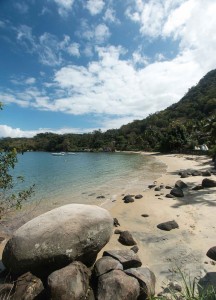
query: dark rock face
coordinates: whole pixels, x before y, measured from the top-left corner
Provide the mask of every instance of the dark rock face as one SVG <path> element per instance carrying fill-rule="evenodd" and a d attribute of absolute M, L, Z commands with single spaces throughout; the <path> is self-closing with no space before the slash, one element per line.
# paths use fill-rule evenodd
<path fill-rule="evenodd" d="M 208 170 L 202 172 L 202 176 L 209 177 L 211 176 L 211 172 Z"/>
<path fill-rule="evenodd" d="M 104 256 L 98 260 L 97 261 L 95 264 L 94 269 L 94 273 L 96 277 L 98 277 L 112 270 L 123 270 L 123 267 L 121 263 L 117 260 L 109 256 Z"/>
<path fill-rule="evenodd" d="M 143 195 L 139 194 L 135 196 L 135 199 L 139 199 L 143 198 Z"/>
<path fill-rule="evenodd" d="M 216 187 L 216 181 L 211 179 L 206 178 L 204 179 L 203 179 L 202 183 L 202 187 L 205 188 L 207 188 Z"/>
<path fill-rule="evenodd" d="M 158 224 L 157 227 L 158 228 L 165 231 L 169 231 L 173 229 L 179 228 L 178 223 L 177 225 L 176 221 L 172 220 L 174 221 L 170 221 Z"/>
<path fill-rule="evenodd" d="M 50 290 L 51 298 L 53 300 L 65 300 L 72 299 L 76 300 L 81 299 L 85 299 L 89 287 L 89 283 L 90 271 L 86 266 L 80 262 L 74 262 L 66 267 L 56 271 L 51 274 L 48 278 L 48 285 Z"/>
<path fill-rule="evenodd" d="M 155 288 L 156 278 L 154 274 L 149 268 L 145 267 L 142 267 L 138 268 L 132 268 L 125 271 L 125 273 L 137 279 L 140 285 L 140 294 L 139 299 L 145 299 L 154 295 L 155 293 Z"/>
<path fill-rule="evenodd" d="M 40 279 L 28 272 L 24 274 L 17 279 L 15 291 L 13 298 L 15 300 L 22 299 L 33 300 L 40 296 L 44 291 L 44 287 L 42 282 Z"/>
<path fill-rule="evenodd" d="M 210 248 L 206 254 L 209 258 L 215 261 L 216 261 L 216 246 L 215 246 L 211 248 Z"/>
<path fill-rule="evenodd" d="M 125 299 L 130 300 L 134 300 L 138 298 L 140 291 L 140 287 L 137 279 L 129 276 L 127 275 L 122 271 L 118 270 L 115 270 L 110 272 L 99 277 L 98 284 L 97 299 L 100 300 L 121 300 Z"/>
<path fill-rule="evenodd" d="M 7 243 L 4 249 L 3 256 L 3 264 L 14 273 L 23 273 L 27 271 L 38 274 L 45 271 L 50 273 L 67 265 L 71 262 L 78 260 L 88 265 L 94 264 L 97 254 L 109 240 L 112 234 L 113 228 L 113 219 L 108 211 L 97 206 L 78 204 L 70 204 L 55 209 L 41 215 L 25 224 L 16 231 L 11 239 Z"/>
<path fill-rule="evenodd" d="M 126 195 L 125 197 L 124 195 L 123 201 L 124 199 L 124 203 L 130 203 L 134 202 L 134 200 L 132 196 L 130 195 Z"/>
<path fill-rule="evenodd" d="M 131 246 L 136 245 L 136 243 L 131 234 L 129 231 L 122 231 L 120 234 L 118 241 L 122 244 L 127 246 Z"/>
<path fill-rule="evenodd" d="M 175 183 L 175 187 L 177 188 L 184 189 L 188 187 L 188 185 L 181 180 L 179 180 Z"/>
<path fill-rule="evenodd" d="M 137 254 L 130 250 L 112 250 L 108 251 L 103 252 L 103 256 L 108 256 L 112 257 L 117 260 L 122 264 L 124 269 L 135 268 L 140 267 L 142 264 Z"/>
<path fill-rule="evenodd" d="M 173 188 L 170 192 L 170 194 L 176 197 L 184 197 L 184 193 L 183 193 L 182 189 L 178 188 Z"/>
<path fill-rule="evenodd" d="M 166 196 L 164 197 L 169 198 L 173 198 L 175 197 L 171 194 L 166 194 Z"/>

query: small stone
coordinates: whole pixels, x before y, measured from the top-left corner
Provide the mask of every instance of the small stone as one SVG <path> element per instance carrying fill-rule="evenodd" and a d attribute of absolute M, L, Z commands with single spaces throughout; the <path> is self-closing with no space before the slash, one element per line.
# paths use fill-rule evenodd
<path fill-rule="evenodd" d="M 165 188 L 168 189 L 172 189 L 172 187 L 168 185 L 166 185 Z"/>
<path fill-rule="evenodd" d="M 139 249 L 137 245 L 135 245 L 131 248 L 129 249 L 131 250 L 135 253 L 136 253 L 140 250 Z"/>
<path fill-rule="evenodd" d="M 117 218 L 113 218 L 113 225 L 116 227 L 120 226 L 120 224 Z"/>
<path fill-rule="evenodd" d="M 104 199 L 106 197 L 102 195 L 95 197 L 98 199 Z"/>
<path fill-rule="evenodd" d="M 179 180 L 175 183 L 175 187 L 178 188 L 183 189 L 188 187 L 188 185 L 181 180 Z"/>
<path fill-rule="evenodd" d="M 155 187 L 154 191 L 160 191 L 162 189 L 159 187 Z"/>
<path fill-rule="evenodd" d="M 139 199 L 143 198 L 143 195 L 139 194 L 135 196 L 135 199 Z"/>
<path fill-rule="evenodd" d="M 192 188 L 192 190 L 196 190 L 194 191 L 199 190 L 203 189 L 203 186 L 202 185 L 198 185 Z"/>
<path fill-rule="evenodd" d="M 157 227 L 158 228 L 162 230 L 169 231 L 180 227 L 178 225 L 176 222 L 177 221 L 172 220 L 174 221 L 170 221 L 158 224 Z"/>
<path fill-rule="evenodd" d="M 115 229 L 114 234 L 121 234 L 122 232 L 123 231 L 119 229 Z"/>
<path fill-rule="evenodd" d="M 147 218 L 145 217 L 149 217 L 149 215 L 147 214 L 143 214 L 140 216 Z"/>
<path fill-rule="evenodd" d="M 152 185 L 148 185 L 148 188 L 152 189 L 153 188 L 157 185 L 155 184 L 150 184 Z"/>
<path fill-rule="evenodd" d="M 208 170 L 202 172 L 202 176 L 209 177 L 211 176 L 211 172 Z"/>
<path fill-rule="evenodd" d="M 131 234 L 129 231 L 122 231 L 120 234 L 118 241 L 122 244 L 127 246 L 131 246 L 136 245 L 136 243 Z"/>
<path fill-rule="evenodd" d="M 169 198 L 174 198 L 174 196 L 170 194 L 166 194 L 166 196 L 164 197 Z"/>
<path fill-rule="evenodd" d="M 170 194 L 176 197 L 184 197 L 184 193 L 183 193 L 182 189 L 178 188 L 173 188 L 170 192 Z"/>

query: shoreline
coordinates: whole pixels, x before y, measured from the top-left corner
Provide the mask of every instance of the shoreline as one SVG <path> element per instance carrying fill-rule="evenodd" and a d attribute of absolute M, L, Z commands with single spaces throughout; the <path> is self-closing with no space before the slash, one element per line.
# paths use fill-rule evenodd
<path fill-rule="evenodd" d="M 216 245 L 215 223 L 216 201 L 215 196 L 216 192 L 216 188 L 206 189 L 198 191 L 191 191 L 192 186 L 200 184 L 205 177 L 201 176 L 191 176 L 182 180 L 190 186 L 185 192 L 185 197 L 171 199 L 164 197 L 170 191 L 164 188 L 159 192 L 147 188 L 145 180 L 143 187 L 138 190 L 137 186 L 130 188 L 125 187 L 124 190 L 133 195 L 142 194 L 144 198 L 135 200 L 135 202 L 126 204 L 122 201 L 123 195 L 120 190 L 111 199 L 107 199 L 97 205 L 109 210 L 113 218 L 117 218 L 121 226 L 117 229 L 130 231 L 137 243 L 139 249 L 138 254 L 144 266 L 148 266 L 156 275 L 156 293 L 160 293 L 163 287 L 167 286 L 169 281 L 179 281 L 179 272 L 175 273 L 178 267 L 184 272 L 190 273 L 191 277 L 203 277 L 209 272 L 215 272 L 216 268 L 206 254 L 209 248 Z M 157 186 L 164 185 L 169 185 L 173 187 L 176 181 L 180 179 L 178 172 L 186 169 L 201 170 L 201 171 L 212 168 L 210 164 L 211 160 L 207 156 L 202 156 L 178 154 L 165 154 L 140 152 L 140 155 L 145 155 L 154 157 L 157 161 L 165 165 L 165 171 L 155 180 Z M 109 242 L 101 251 L 98 256 L 99 259 L 105 250 L 130 249 L 132 246 L 124 246 L 118 242 L 119 235 L 113 234 Z M 170 221 L 174 220 L 179 224 L 179 229 L 175 229 L 169 232 L 158 229 L 157 225 L 163 222 Z M 0 244 L 0 252 L 3 250 L 6 240 Z M 145 218 L 140 215 L 148 213 L 149 217 Z M 216 180 L 216 175 L 209 177 Z M 150 178 L 148 184 L 153 184 Z"/>
<path fill-rule="evenodd" d="M 153 189 L 139 190 L 131 190 L 130 194 L 134 195 L 138 194 L 142 194 L 144 198 L 135 200 L 135 202 L 126 204 L 122 200 L 123 196 L 119 196 L 111 207 L 108 208 L 112 216 L 118 219 L 120 225 L 117 229 L 130 231 L 136 241 L 139 248 L 138 254 L 144 266 L 148 266 L 156 275 L 156 292 L 159 293 L 171 281 L 180 280 L 178 268 L 192 277 L 203 277 L 209 272 L 214 272 L 216 268 L 213 263 L 206 255 L 207 250 L 216 244 L 215 223 L 216 202 L 215 198 L 216 188 L 206 189 L 196 191 L 190 190 L 194 186 L 200 184 L 205 177 L 201 176 L 192 176 L 182 179 L 189 187 L 185 192 L 185 197 L 181 198 L 173 198 L 171 199 L 164 197 L 170 190 L 163 188 L 159 193 Z M 155 154 L 156 159 L 166 164 L 166 172 L 159 177 L 156 181 L 157 186 L 163 184 L 164 186 L 169 185 L 173 187 L 176 181 L 180 179 L 178 172 L 181 170 L 190 169 L 203 171 L 211 168 L 211 159 L 205 156 L 188 155 L 178 154 Z M 98 257 L 100 257 L 104 251 L 112 249 L 130 249 L 130 246 L 124 246 L 118 242 L 119 234 L 113 234 L 110 241 L 102 250 Z M 174 229 L 169 232 L 158 229 L 157 224 L 164 222 L 171 221 L 174 220 L 179 224 L 179 229 Z M 154 155 L 154 153 L 141 153 L 144 155 Z M 141 214 L 149 214 L 147 218 L 142 217 Z M 216 175 L 209 177 L 216 180 Z"/>

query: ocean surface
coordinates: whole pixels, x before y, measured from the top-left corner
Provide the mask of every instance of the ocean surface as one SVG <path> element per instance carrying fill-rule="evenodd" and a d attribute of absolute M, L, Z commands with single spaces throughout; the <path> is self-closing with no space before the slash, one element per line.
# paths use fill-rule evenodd
<path fill-rule="evenodd" d="M 23 176 L 25 181 L 22 185 L 16 185 L 16 190 L 34 185 L 35 193 L 28 201 L 27 207 L 31 207 L 31 214 L 36 215 L 40 213 L 64 204 L 73 203 L 79 203 L 103 205 L 116 199 L 117 195 L 129 193 L 140 193 L 146 189 L 148 185 L 161 175 L 165 170 L 165 165 L 157 161 L 154 157 L 137 153 L 77 153 L 73 155 L 58 156 L 54 156 L 50 153 L 42 152 L 26 152 L 24 155 L 18 154 L 18 161 L 13 172 L 13 176 Z M 96 198 L 99 196 L 103 196 L 103 198 Z"/>

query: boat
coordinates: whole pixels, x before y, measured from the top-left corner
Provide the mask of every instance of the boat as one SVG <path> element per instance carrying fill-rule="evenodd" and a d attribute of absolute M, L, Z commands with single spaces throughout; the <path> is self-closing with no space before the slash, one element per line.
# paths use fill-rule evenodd
<path fill-rule="evenodd" d="M 76 153 L 72 152 L 68 152 L 65 154 L 70 155 L 76 155 Z"/>
<path fill-rule="evenodd" d="M 50 153 L 54 156 L 64 156 L 65 154 L 65 152 L 59 152 L 55 153 Z"/>

